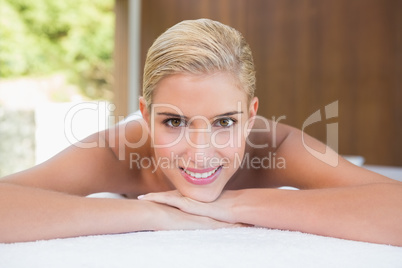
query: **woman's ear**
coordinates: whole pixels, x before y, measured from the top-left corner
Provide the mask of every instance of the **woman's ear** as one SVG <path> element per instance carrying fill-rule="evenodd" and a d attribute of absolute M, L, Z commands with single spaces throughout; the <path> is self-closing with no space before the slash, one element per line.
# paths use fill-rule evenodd
<path fill-rule="evenodd" d="M 250 103 L 249 110 L 249 118 L 248 129 L 251 130 L 254 124 L 258 109 L 259 101 L 257 97 L 253 97 L 253 98 Z"/>
<path fill-rule="evenodd" d="M 140 111 L 144 120 L 147 122 L 148 126 L 150 126 L 150 115 L 148 110 L 147 107 L 145 99 L 143 97 L 139 97 L 139 105 Z"/>

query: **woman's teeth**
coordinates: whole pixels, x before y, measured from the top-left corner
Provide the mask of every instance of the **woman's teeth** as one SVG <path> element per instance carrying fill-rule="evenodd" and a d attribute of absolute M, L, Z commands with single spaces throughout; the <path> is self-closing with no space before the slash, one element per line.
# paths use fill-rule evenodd
<path fill-rule="evenodd" d="M 185 173 L 186 173 L 191 176 L 198 179 L 199 178 L 206 178 L 210 176 L 216 172 L 219 168 L 220 167 L 218 167 L 213 170 L 209 172 L 201 173 L 196 173 L 189 171 L 185 169 L 183 169 Z"/>

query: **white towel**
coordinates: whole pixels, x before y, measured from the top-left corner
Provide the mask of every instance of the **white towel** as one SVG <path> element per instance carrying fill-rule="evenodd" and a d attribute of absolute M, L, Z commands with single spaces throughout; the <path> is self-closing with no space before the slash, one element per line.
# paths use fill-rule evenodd
<path fill-rule="evenodd" d="M 276 267 L 402 267 L 402 247 L 397 247 L 325 237 L 297 232 L 284 231 L 250 227 L 244 228 L 209 230 L 141 232 L 115 235 L 93 236 L 22 243 L 6 244 L 0 244 L 0 267 L 142 267 Z"/>

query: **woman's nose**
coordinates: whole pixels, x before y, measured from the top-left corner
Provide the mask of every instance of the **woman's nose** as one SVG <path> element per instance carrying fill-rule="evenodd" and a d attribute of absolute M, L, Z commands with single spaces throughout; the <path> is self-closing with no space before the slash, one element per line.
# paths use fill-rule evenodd
<path fill-rule="evenodd" d="M 199 162 L 200 158 L 206 157 L 208 158 L 214 156 L 214 148 L 211 143 L 211 139 L 212 131 L 210 127 L 200 127 L 202 128 L 196 127 L 198 128 L 190 128 L 186 130 L 185 136 L 187 144 L 187 153 L 188 157 L 195 161 Z"/>
<path fill-rule="evenodd" d="M 188 145 L 196 149 L 204 149 L 209 147 L 210 145 L 210 140 L 211 134 L 209 129 L 201 128 L 191 128 L 187 130 L 185 134 Z"/>

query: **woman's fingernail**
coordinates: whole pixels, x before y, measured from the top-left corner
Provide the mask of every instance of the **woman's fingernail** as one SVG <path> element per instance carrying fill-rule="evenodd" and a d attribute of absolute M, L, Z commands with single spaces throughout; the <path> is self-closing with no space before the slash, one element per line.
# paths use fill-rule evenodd
<path fill-rule="evenodd" d="M 141 199 L 146 195 L 140 195 L 136 198 L 140 200 Z"/>

